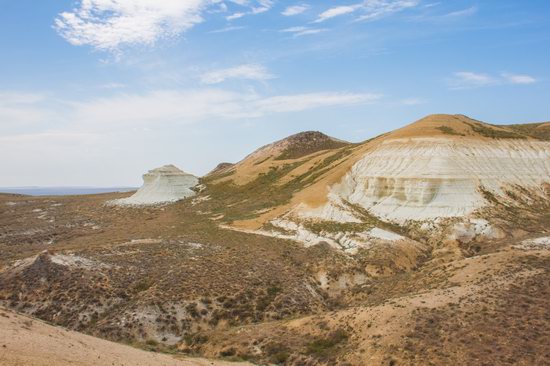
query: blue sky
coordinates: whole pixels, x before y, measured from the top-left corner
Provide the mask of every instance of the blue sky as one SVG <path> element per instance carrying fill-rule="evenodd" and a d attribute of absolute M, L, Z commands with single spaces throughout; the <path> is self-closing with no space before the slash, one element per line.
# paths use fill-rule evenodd
<path fill-rule="evenodd" d="M 142 172 L 169 162 L 200 176 L 222 161 L 235 162 L 259 146 L 300 131 L 319 130 L 336 137 L 356 142 L 404 125 L 431 113 L 459 113 L 492 123 L 518 123 L 550 120 L 550 67 L 550 2 L 543 0 L 517 1 L 425 0 L 287 1 L 265 0 L 22 0 L 1 2 L 0 37 L 0 186 L 47 185 L 86 185 L 91 186 L 140 185 Z"/>

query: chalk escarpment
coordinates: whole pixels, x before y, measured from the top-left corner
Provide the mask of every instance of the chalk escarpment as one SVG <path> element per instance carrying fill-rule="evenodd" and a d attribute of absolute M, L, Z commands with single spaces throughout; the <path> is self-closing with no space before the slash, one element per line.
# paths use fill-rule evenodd
<path fill-rule="evenodd" d="M 434 219 L 440 217 L 458 217 L 465 216 L 487 204 L 482 191 L 488 191 L 495 195 L 502 195 L 505 189 L 518 186 L 542 195 L 541 184 L 550 181 L 550 144 L 546 142 L 526 140 L 499 140 L 479 142 L 474 139 L 465 139 L 455 140 L 439 138 L 416 138 L 387 140 L 374 150 L 367 153 L 359 160 L 343 178 L 341 182 L 333 186 L 329 195 L 329 200 L 338 202 L 342 200 L 359 205 L 380 217 L 397 221 Z"/>

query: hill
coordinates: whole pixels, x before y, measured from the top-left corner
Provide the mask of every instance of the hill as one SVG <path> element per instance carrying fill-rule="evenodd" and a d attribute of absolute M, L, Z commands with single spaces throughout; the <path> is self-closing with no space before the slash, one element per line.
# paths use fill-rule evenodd
<path fill-rule="evenodd" d="M 257 164 L 254 153 L 234 170 L 219 178 L 207 176 L 208 194 L 224 204 L 214 209 L 220 220 L 236 229 L 294 239 L 310 245 L 323 240 L 349 250 L 354 250 L 375 238 L 371 231 L 375 229 L 394 229 L 396 235 L 406 232 L 413 237 L 420 227 L 438 237 L 452 226 L 457 228 L 446 236 L 502 236 L 507 227 L 492 227 L 486 220 L 495 216 L 506 216 L 513 220 L 508 227 L 514 227 L 513 210 L 533 202 L 546 203 L 548 197 L 546 187 L 550 179 L 550 167 L 548 159 L 549 143 L 527 133 L 525 128 L 491 125 L 460 115 L 431 115 L 405 127 L 359 144 L 349 144 L 339 148 L 312 154 L 295 159 L 280 161 L 268 158 L 265 164 Z M 343 230 L 350 235 L 339 235 Z"/>

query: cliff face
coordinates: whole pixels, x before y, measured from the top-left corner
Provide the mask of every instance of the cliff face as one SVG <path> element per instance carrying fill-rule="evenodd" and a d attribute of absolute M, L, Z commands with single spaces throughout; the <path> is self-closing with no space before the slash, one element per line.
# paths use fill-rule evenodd
<path fill-rule="evenodd" d="M 331 187 L 329 195 L 329 204 L 339 203 L 343 200 L 359 205 L 379 217 L 398 222 L 465 216 L 490 203 L 483 196 L 488 192 L 495 196 L 502 196 L 506 190 L 514 189 L 519 186 L 530 191 L 535 195 L 543 193 L 541 189 L 543 183 L 550 181 L 550 144 L 545 142 L 520 139 L 481 141 L 473 138 L 451 139 L 440 137 L 419 137 L 386 140 L 376 148 L 368 152 L 358 161 L 352 167 L 339 183 Z M 337 216 L 323 218 L 341 220 Z"/>

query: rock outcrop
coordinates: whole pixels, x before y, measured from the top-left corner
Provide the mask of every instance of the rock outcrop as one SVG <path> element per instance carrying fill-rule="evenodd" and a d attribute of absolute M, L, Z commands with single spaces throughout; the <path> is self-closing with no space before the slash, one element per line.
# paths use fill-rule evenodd
<path fill-rule="evenodd" d="M 331 197 L 344 200 L 361 206 L 377 216 L 395 221 L 434 219 L 440 217 L 462 217 L 488 204 L 484 197 L 484 191 L 496 196 L 503 195 L 504 191 L 518 186 L 531 191 L 543 193 L 541 188 L 543 183 L 550 181 L 550 144 L 546 142 L 514 139 L 509 140 L 479 141 L 475 139 L 464 139 L 432 138 L 417 138 L 388 140 L 372 151 L 366 153 L 362 159 L 355 164 L 339 184 L 332 187 Z"/>
<path fill-rule="evenodd" d="M 144 184 L 135 194 L 127 198 L 111 201 L 110 203 L 114 205 L 125 206 L 155 205 L 175 202 L 188 197 L 194 196 L 195 192 L 191 189 L 199 183 L 198 178 L 181 170 L 173 165 L 167 165 L 154 169 L 143 175 Z"/>

